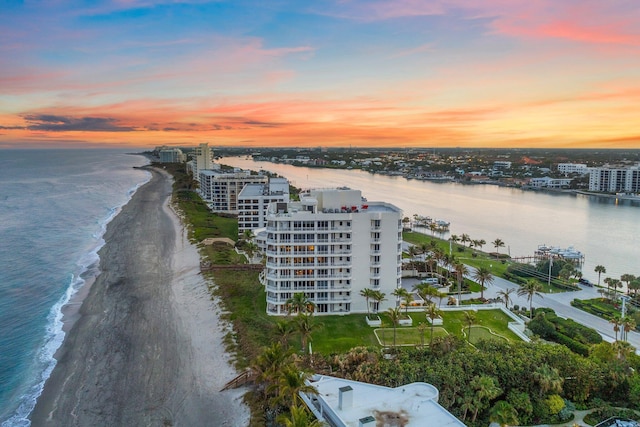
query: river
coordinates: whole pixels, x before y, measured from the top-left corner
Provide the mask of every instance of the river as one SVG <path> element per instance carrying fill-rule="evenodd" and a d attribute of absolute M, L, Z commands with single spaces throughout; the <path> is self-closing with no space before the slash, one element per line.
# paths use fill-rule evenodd
<path fill-rule="evenodd" d="M 411 217 L 416 214 L 449 221 L 451 225 L 450 232 L 459 236 L 465 232 L 473 239 L 484 239 L 487 243 L 483 250 L 492 251 L 491 242 L 498 238 L 506 243 L 499 251 L 509 253 L 512 257 L 531 256 L 540 244 L 562 247 L 573 246 L 586 256 L 582 270 L 584 277 L 596 283 L 598 274 L 594 272 L 595 265 L 604 265 L 607 271 L 602 277 L 618 278 L 625 273 L 640 275 L 640 202 L 592 196 L 528 191 L 492 185 L 475 185 L 409 180 L 403 177 L 376 175 L 357 170 L 310 168 L 279 164 L 242 157 L 225 157 L 219 163 L 251 170 L 267 170 L 288 178 L 293 185 L 302 189 L 345 186 L 362 191 L 362 195 L 370 201 L 383 201 L 395 204 L 403 210 L 405 216 Z"/>

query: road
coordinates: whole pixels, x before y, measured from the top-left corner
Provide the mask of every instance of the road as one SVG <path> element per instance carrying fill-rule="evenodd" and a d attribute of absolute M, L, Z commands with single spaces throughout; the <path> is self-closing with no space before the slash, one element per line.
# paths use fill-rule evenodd
<path fill-rule="evenodd" d="M 571 301 L 575 299 L 587 299 L 598 298 L 602 296 L 597 292 L 598 288 L 594 287 L 584 287 L 579 291 L 572 291 L 553 293 L 548 293 L 533 297 L 533 307 L 547 307 L 553 309 L 559 316 L 571 319 L 586 326 L 593 328 L 601 334 L 604 340 L 611 342 L 615 341 L 615 333 L 611 323 L 599 317 L 583 311 L 570 305 Z M 518 284 L 493 275 L 493 283 L 487 286 L 484 292 L 484 298 L 494 298 L 499 297 L 498 292 L 511 288 L 517 289 L 511 296 L 511 306 L 516 305 L 529 307 L 529 302 L 526 296 L 517 296 Z M 640 355 L 640 333 L 632 331 L 628 333 L 627 340 L 636 350 Z M 420 281 L 406 278 L 403 282 L 404 287 L 411 290 L 414 283 Z M 466 265 L 469 271 L 466 277 L 472 280 L 475 270 L 473 266 Z M 464 294 L 461 299 L 479 298 L 480 293 Z M 402 250 L 407 251 L 410 244 L 404 241 Z"/>

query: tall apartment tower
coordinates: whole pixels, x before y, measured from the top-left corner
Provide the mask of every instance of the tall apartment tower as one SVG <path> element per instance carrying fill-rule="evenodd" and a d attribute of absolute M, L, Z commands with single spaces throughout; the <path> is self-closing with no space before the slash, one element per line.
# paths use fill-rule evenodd
<path fill-rule="evenodd" d="M 633 166 L 610 166 L 606 165 L 601 167 L 596 167 L 590 168 L 589 181 L 589 191 L 612 192 L 621 192 L 640 193 L 640 163 Z"/>
<path fill-rule="evenodd" d="M 302 292 L 316 304 L 316 314 L 345 314 L 357 312 L 367 312 L 367 301 L 359 293 L 368 287 L 386 293 L 386 299 L 377 306 L 379 311 L 395 306 L 395 298 L 390 295 L 401 283 L 402 226 L 402 211 L 394 205 L 383 202 L 367 202 L 363 200 L 360 191 L 346 188 L 312 190 L 301 194 L 299 202 L 279 203 L 270 203 L 267 214 L 266 265 L 263 280 L 266 287 L 267 313 L 273 315 L 283 315 L 287 313 L 286 301 L 296 293 Z M 374 307 L 373 301 L 369 301 L 370 308 Z"/>
<path fill-rule="evenodd" d="M 193 176 L 196 181 L 200 182 L 200 171 L 206 170 L 213 169 L 213 153 L 211 149 L 208 145 L 208 143 L 201 143 L 199 146 L 195 147 L 192 160 L 188 164 L 187 169 L 191 172 Z"/>
<path fill-rule="evenodd" d="M 285 203 L 289 202 L 289 181 L 285 178 L 269 178 L 267 183 L 263 184 L 246 184 L 237 197 L 238 219 L 238 231 L 241 236 L 246 230 L 253 230 L 266 227 L 267 210 L 270 203 L 277 202 L 281 202 Z"/>

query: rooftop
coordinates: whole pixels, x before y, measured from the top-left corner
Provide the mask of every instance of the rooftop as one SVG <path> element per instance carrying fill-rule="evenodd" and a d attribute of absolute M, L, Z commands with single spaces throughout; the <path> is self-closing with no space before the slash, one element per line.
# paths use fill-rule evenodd
<path fill-rule="evenodd" d="M 327 376 L 315 375 L 311 383 L 317 390 L 319 394 L 313 401 L 306 397 L 307 403 L 315 414 L 336 427 L 358 427 L 361 421 L 371 416 L 377 422 L 387 423 L 393 420 L 391 425 L 402 427 L 411 427 L 434 426 L 444 427 L 453 426 L 465 426 L 462 422 L 437 403 L 439 392 L 433 385 L 419 382 L 409 384 L 395 388 L 392 388 Z M 345 394 L 340 396 L 341 392 L 351 393 L 350 397 Z"/>

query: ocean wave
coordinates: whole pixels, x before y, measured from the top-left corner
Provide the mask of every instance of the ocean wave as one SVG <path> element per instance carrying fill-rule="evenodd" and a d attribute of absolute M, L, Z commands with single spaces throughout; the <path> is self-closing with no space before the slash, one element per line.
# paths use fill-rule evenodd
<path fill-rule="evenodd" d="M 86 283 L 88 279 L 92 279 L 100 275 L 99 262 L 99 251 L 105 245 L 104 235 L 110 222 L 120 213 L 122 209 L 131 199 L 140 187 L 150 181 L 152 173 L 146 172 L 144 179 L 127 190 L 126 195 L 126 200 L 122 203 L 109 209 L 107 216 L 98 222 L 99 228 L 92 236 L 95 243 L 88 251 L 82 254 L 76 265 L 77 274 L 72 274 L 64 293 L 56 303 L 50 309 L 47 319 L 43 341 L 44 343 L 37 355 L 37 365 L 33 378 L 29 381 L 32 385 L 28 386 L 25 393 L 20 397 L 18 407 L 10 418 L 1 423 L 0 427 L 29 427 L 31 423 L 29 417 L 44 389 L 45 384 L 56 365 L 57 361 L 54 356 L 63 343 L 66 334 L 63 329 L 64 325 L 64 308 Z"/>

